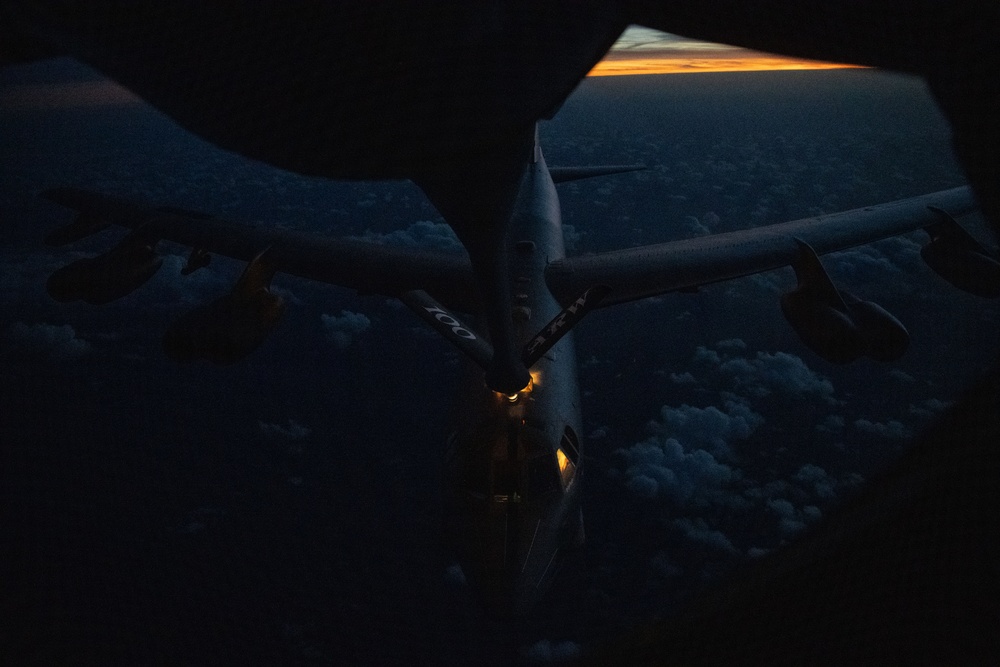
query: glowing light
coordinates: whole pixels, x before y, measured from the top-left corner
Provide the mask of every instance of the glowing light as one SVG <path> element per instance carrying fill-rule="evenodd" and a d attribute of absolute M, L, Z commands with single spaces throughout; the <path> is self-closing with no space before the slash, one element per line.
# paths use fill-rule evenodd
<path fill-rule="evenodd" d="M 522 397 L 526 397 L 532 391 L 534 384 L 532 377 L 529 377 L 529 381 L 527 385 L 516 393 L 506 394 L 499 392 L 494 392 L 497 397 L 501 400 L 505 400 L 511 404 L 516 404 Z"/>
<path fill-rule="evenodd" d="M 556 453 L 562 484 L 567 490 L 573 481 L 576 467 L 574 463 L 569 459 L 561 448 L 557 448 Z"/>
<path fill-rule="evenodd" d="M 542 376 L 541 371 L 536 369 L 533 369 L 528 372 L 530 373 L 529 390 L 536 385 L 541 385 L 541 380 Z"/>
<path fill-rule="evenodd" d="M 745 51 L 745 55 L 728 53 L 728 57 L 667 56 L 635 58 L 612 58 L 601 61 L 589 72 L 588 76 L 607 76 L 653 74 L 676 74 L 689 73 L 769 71 L 818 70 L 857 68 L 862 66 L 855 65 L 788 58 Z"/>

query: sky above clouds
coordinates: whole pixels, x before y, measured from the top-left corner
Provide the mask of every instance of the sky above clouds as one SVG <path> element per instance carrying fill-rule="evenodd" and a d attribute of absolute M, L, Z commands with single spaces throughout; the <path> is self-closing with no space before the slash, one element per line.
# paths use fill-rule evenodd
<path fill-rule="evenodd" d="M 838 69 L 851 66 L 842 64 L 807 60 L 757 52 L 738 47 L 694 40 L 639 26 L 633 26 L 626 30 L 602 61 L 592 69 L 588 76 L 605 76 L 651 74 L 665 74 L 785 70 Z"/>

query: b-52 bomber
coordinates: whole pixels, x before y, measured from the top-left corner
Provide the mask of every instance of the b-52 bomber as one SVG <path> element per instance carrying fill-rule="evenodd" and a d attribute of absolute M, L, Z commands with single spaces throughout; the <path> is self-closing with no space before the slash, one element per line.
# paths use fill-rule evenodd
<path fill-rule="evenodd" d="M 906 329 L 883 308 L 837 288 L 824 270 L 819 255 L 923 228 L 930 237 L 921 254 L 930 267 L 957 287 L 982 296 L 1000 296 L 1000 262 L 954 220 L 976 208 L 967 186 L 894 202 L 758 228 L 576 257 L 566 256 L 556 185 L 563 182 L 636 170 L 639 165 L 548 168 L 537 135 L 525 157 L 506 252 L 512 299 L 505 313 L 512 333 L 509 345 L 530 376 L 521 386 L 492 385 L 487 374 L 496 360 L 496 344 L 484 326 L 488 295 L 477 289 L 476 275 L 468 258 L 437 251 L 277 231 L 273 227 L 242 225 L 199 214 L 67 187 L 48 191 L 42 196 L 80 213 L 72 223 L 48 233 L 47 242 L 61 246 L 114 224 L 131 230 L 115 247 L 101 256 L 78 260 L 52 274 L 47 289 L 55 300 L 103 304 L 132 292 L 155 274 L 162 261 L 155 251 L 162 240 L 192 247 L 184 274 L 206 265 L 213 252 L 249 262 L 231 292 L 182 316 L 164 335 L 164 351 L 177 361 L 235 362 L 252 352 L 274 327 L 284 308 L 283 299 L 269 291 L 271 278 L 279 272 L 398 299 L 463 353 L 468 362 L 455 425 L 446 452 L 445 535 L 470 584 L 490 611 L 502 616 L 526 614 L 551 583 L 565 556 L 585 536 L 580 505 L 583 467 L 580 404 L 572 328 L 592 310 L 787 266 L 794 267 L 798 284 L 781 298 L 782 312 L 806 345 L 831 362 L 845 363 L 864 356 L 887 362 L 903 355 L 909 339 Z"/>

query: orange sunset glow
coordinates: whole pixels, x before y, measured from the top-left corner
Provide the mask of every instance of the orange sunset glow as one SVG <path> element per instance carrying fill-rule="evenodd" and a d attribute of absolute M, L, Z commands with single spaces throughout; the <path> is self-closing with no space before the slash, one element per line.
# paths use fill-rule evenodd
<path fill-rule="evenodd" d="M 626 30 L 604 58 L 589 72 L 588 76 L 599 76 L 725 72 L 783 71 L 802 70 L 823 70 L 859 67 L 854 65 L 807 60 L 754 51 L 739 47 L 722 44 L 698 41 L 646 28 L 634 26 Z"/>
<path fill-rule="evenodd" d="M 740 72 L 794 70 L 822 70 L 860 67 L 854 65 L 795 59 L 751 52 L 742 57 L 653 57 L 635 58 L 607 59 L 600 62 L 587 74 L 592 77 L 605 76 L 655 74 L 686 74 L 716 72 Z"/>

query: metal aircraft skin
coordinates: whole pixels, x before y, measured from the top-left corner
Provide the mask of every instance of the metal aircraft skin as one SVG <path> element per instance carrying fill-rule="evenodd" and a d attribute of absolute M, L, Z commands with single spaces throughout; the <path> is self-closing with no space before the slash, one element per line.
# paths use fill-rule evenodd
<path fill-rule="evenodd" d="M 782 299 L 783 312 L 808 345 L 830 360 L 895 359 L 906 348 L 906 330 L 885 310 L 836 289 L 817 256 L 925 227 L 931 238 L 922 255 L 933 268 L 961 288 L 993 297 L 1000 291 L 1000 268 L 992 254 L 965 234 L 953 219 L 976 208 L 972 189 L 963 188 L 772 227 L 578 258 L 561 257 L 558 205 L 550 179 L 587 173 L 548 171 L 534 137 L 535 122 L 550 117 L 629 23 L 771 51 L 892 68 L 924 76 L 954 131 L 955 147 L 985 214 L 1000 221 L 1000 139 L 997 132 L 1000 5 L 990 0 L 975 3 L 829 2 L 706 0 L 479 0 L 429 12 L 421 0 L 233 4 L 141 1 L 132 3 L 0 0 L 0 65 L 62 55 L 73 56 L 129 87 L 186 128 L 224 148 L 297 172 L 339 178 L 411 178 L 421 187 L 465 245 L 469 259 L 244 226 L 197 214 L 70 189 L 48 192 L 49 199 L 82 212 L 75 223 L 48 236 L 52 243 L 70 242 L 112 223 L 134 230 L 106 255 L 79 261 L 53 275 L 48 290 L 57 299 L 105 303 L 138 287 L 160 267 L 155 248 L 161 239 L 192 246 L 189 273 L 215 252 L 250 262 L 232 292 L 182 318 L 165 336 L 165 349 L 178 360 L 234 361 L 252 351 L 273 327 L 285 305 L 267 289 L 274 272 L 283 272 L 401 299 L 477 363 L 467 395 L 478 407 L 452 438 L 453 501 L 448 519 L 470 582 L 497 613 L 524 613 L 551 580 L 559 559 L 579 536 L 580 468 L 570 446 L 580 423 L 570 328 L 586 310 L 792 265 L 799 284 Z M 533 464 L 552 473 L 534 490 Z M 486 330 L 461 323 L 465 312 Z"/>

